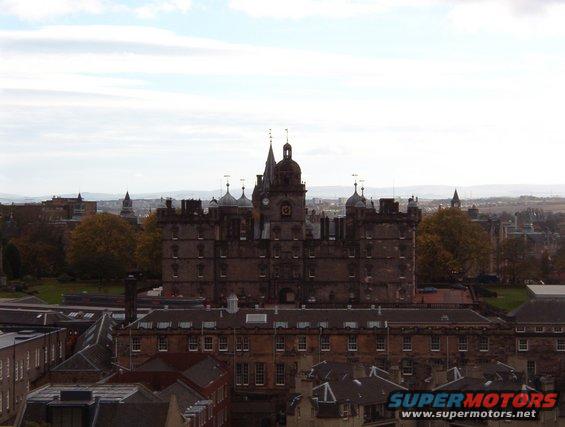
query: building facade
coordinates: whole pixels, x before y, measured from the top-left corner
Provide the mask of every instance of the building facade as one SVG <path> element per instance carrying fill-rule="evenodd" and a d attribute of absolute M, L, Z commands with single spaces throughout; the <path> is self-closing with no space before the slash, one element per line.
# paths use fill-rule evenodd
<path fill-rule="evenodd" d="M 258 176 L 251 200 L 245 194 L 245 187 L 238 199 L 231 195 L 228 183 L 226 193 L 218 200 L 213 199 L 206 211 L 199 200 L 182 200 L 180 210 L 174 209 L 169 199 L 165 208 L 158 210 L 158 220 L 163 229 L 163 286 L 166 294 L 205 298 L 216 304 L 224 303 L 228 295 L 235 293 L 244 306 L 263 303 L 312 304 L 368 304 L 383 302 L 411 302 L 415 289 L 414 259 L 415 249 L 415 231 L 422 214 L 415 200 L 411 200 L 406 212 L 401 212 L 395 199 L 380 199 L 377 206 L 355 187 L 353 195 L 346 202 L 346 216 L 333 218 L 322 216 L 313 221 L 306 209 L 306 187 L 301 177 L 301 168 L 292 156 L 292 147 L 287 142 L 283 149 L 283 159 L 276 163 L 271 145 L 263 174 Z"/>

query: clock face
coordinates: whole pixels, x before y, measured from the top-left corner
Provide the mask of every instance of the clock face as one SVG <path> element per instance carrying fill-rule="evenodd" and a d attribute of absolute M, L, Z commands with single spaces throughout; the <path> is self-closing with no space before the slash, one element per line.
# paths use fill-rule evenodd
<path fill-rule="evenodd" d="M 262 203 L 264 206 L 268 206 L 270 202 L 268 198 L 263 198 Z"/>
<path fill-rule="evenodd" d="M 292 212 L 292 210 L 291 206 L 287 204 L 283 204 L 281 207 L 281 215 L 284 216 L 291 216 Z"/>

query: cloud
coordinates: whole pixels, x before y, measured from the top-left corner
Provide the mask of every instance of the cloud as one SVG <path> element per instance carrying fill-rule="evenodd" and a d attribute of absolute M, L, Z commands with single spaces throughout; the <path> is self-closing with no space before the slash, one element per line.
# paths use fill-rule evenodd
<path fill-rule="evenodd" d="M 73 15 L 98 15 L 112 13 L 132 13 L 141 18 L 153 18 L 162 13 L 187 13 L 191 8 L 191 0 L 155 0 L 133 7 L 121 2 L 109 0 L 0 0 L 0 15 L 16 16 L 19 20 L 37 22 L 46 21 Z"/>

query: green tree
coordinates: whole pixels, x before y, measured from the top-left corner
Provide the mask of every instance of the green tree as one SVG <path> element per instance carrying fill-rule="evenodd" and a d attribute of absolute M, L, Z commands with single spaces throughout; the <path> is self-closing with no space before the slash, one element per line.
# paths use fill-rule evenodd
<path fill-rule="evenodd" d="M 159 278 L 161 274 L 162 254 L 162 229 L 158 224 L 156 215 L 153 213 L 147 217 L 143 224 L 142 229 L 137 236 L 137 242 L 135 256 L 139 269 L 149 277 Z"/>
<path fill-rule="evenodd" d="M 488 235 L 479 224 L 472 222 L 466 214 L 457 209 L 442 209 L 422 221 L 417 231 L 417 270 L 419 279 L 426 282 L 451 281 L 458 281 L 472 274 L 477 274 L 483 271 L 488 264 L 490 249 L 490 241 Z"/>
<path fill-rule="evenodd" d="M 529 255 L 528 244 L 526 240 L 520 237 L 508 239 L 502 244 L 502 254 L 503 266 L 501 270 L 504 281 L 511 284 L 522 284 L 529 279 L 539 279 L 541 275 L 540 268 L 540 262 L 536 260 L 533 256 Z"/>
<path fill-rule="evenodd" d="M 68 261 L 73 270 L 79 277 L 89 279 L 97 279 L 105 281 L 123 277 L 127 270 L 134 267 L 135 236 L 133 227 L 124 220 L 115 215 L 104 213 L 85 218 L 71 233 L 68 251 Z"/>
<path fill-rule="evenodd" d="M 18 249 L 14 244 L 9 242 L 6 246 L 3 252 L 3 261 L 4 271 L 6 275 L 9 279 L 17 279 L 21 277 L 22 273 L 21 262 L 21 258 Z"/>
<path fill-rule="evenodd" d="M 37 277 L 58 275 L 62 272 L 65 266 L 64 239 L 64 229 L 59 226 L 45 222 L 39 222 L 26 225 L 19 236 L 11 240 L 17 247 L 21 257 L 22 270 L 23 274 L 29 274 Z"/>

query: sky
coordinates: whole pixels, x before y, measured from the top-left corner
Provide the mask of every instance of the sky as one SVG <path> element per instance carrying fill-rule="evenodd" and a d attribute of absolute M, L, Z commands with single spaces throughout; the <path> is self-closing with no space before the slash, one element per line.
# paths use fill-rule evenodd
<path fill-rule="evenodd" d="M 233 184 L 243 179 L 252 187 L 255 175 L 263 171 L 271 130 L 276 160 L 280 159 L 287 134 L 307 185 L 351 185 L 355 173 L 367 186 L 519 184 L 565 184 L 563 115 L 565 94 L 565 0 L 15 0 L 0 0 L 0 193 L 30 196 L 82 192 L 138 193 L 181 190 L 210 190 L 222 187 L 228 174 Z"/>

